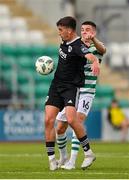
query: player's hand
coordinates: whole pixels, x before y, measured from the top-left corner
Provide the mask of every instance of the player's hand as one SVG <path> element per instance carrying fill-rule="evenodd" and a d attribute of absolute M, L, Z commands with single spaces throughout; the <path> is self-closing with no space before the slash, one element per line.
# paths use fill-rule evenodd
<path fill-rule="evenodd" d="M 93 39 L 94 38 L 94 34 L 90 33 L 88 33 L 85 35 L 85 39 L 88 40 L 88 41 Z"/>
<path fill-rule="evenodd" d="M 94 61 L 91 67 L 92 71 L 95 76 L 98 76 L 100 72 L 100 65 L 98 61 Z"/>

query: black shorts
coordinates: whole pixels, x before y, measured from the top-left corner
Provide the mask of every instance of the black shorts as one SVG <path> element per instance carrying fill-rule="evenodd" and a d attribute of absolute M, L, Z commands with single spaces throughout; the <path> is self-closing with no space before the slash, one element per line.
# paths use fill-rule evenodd
<path fill-rule="evenodd" d="M 66 106 L 73 106 L 77 108 L 78 101 L 79 97 L 79 88 L 73 85 L 74 84 L 62 83 L 57 83 L 53 81 L 52 81 L 48 94 L 48 95 L 45 105 L 52 105 L 60 109 L 60 111 Z"/>

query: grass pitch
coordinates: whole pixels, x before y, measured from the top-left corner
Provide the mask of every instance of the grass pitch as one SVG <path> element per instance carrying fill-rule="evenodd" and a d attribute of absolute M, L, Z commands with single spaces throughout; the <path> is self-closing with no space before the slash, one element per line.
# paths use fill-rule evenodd
<path fill-rule="evenodd" d="M 89 178 L 96 179 L 129 179 L 129 143 L 109 143 L 95 142 L 91 142 L 91 146 L 96 155 L 97 159 L 92 165 L 92 166 L 85 170 L 80 169 L 83 158 L 83 152 L 80 147 L 80 150 L 77 161 L 75 170 L 64 170 L 60 169 L 53 172 L 50 171 L 48 167 L 48 160 L 44 143 L 0 143 L 0 179 L 91 179 Z M 56 156 L 59 157 L 57 149 L 56 147 Z M 68 144 L 68 149 L 70 152 L 70 144 Z"/>

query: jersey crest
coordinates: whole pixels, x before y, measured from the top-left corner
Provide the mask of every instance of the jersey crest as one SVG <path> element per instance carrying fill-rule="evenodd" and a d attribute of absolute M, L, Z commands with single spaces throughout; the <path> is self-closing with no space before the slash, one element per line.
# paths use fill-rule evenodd
<path fill-rule="evenodd" d="M 68 46 L 68 52 L 71 52 L 72 50 L 72 46 Z"/>

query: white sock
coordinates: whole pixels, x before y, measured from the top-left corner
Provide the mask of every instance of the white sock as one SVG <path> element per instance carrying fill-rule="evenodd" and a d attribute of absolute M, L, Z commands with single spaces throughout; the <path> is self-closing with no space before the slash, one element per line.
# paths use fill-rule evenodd
<path fill-rule="evenodd" d="M 66 145 L 67 141 L 66 132 L 65 134 L 57 135 L 57 142 L 60 154 L 60 159 L 66 159 L 68 157 Z"/>
<path fill-rule="evenodd" d="M 90 148 L 88 151 L 84 151 L 85 156 L 93 154 L 92 150 Z"/>
<path fill-rule="evenodd" d="M 72 144 L 71 154 L 70 159 L 71 160 L 69 160 L 71 164 L 75 165 L 76 159 L 79 151 L 80 143 L 75 134 L 73 130 Z"/>
<path fill-rule="evenodd" d="M 55 154 L 53 155 L 48 156 L 49 160 L 50 161 L 55 158 Z"/>

